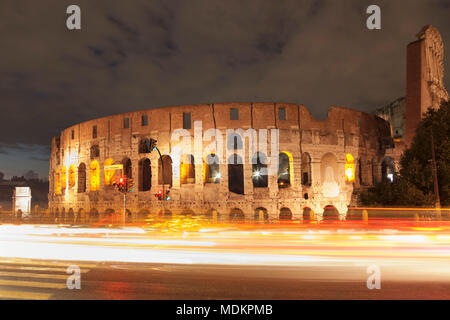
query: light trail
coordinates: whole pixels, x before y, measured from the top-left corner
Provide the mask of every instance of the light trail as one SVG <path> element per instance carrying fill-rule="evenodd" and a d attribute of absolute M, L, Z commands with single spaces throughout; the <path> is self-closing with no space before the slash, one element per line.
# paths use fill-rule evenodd
<path fill-rule="evenodd" d="M 396 280 L 421 280 L 450 282 L 450 227 L 443 222 L 439 228 L 433 225 L 408 225 L 404 223 L 386 228 L 387 223 L 382 222 L 383 227 L 367 225 L 362 229 L 354 225 L 305 226 L 285 225 L 240 225 L 202 226 L 195 231 L 185 232 L 162 232 L 155 229 L 148 231 L 135 227 L 118 229 L 104 228 L 73 228 L 49 226 L 0 225 L 0 258 L 16 258 L 71 261 L 180 264 L 223 265 L 292 266 L 326 267 L 363 266 L 375 264 L 389 271 L 389 275 Z"/>

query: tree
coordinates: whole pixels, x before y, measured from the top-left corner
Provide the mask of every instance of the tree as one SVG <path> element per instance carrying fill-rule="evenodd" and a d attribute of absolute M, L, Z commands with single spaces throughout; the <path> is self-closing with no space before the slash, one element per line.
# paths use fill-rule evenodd
<path fill-rule="evenodd" d="M 433 135 L 434 148 L 435 152 L 440 199 L 442 206 L 450 206 L 450 101 L 444 102 L 438 110 L 428 109 L 424 117 L 417 127 L 415 136 L 410 148 L 405 150 L 400 161 L 400 172 L 399 176 L 395 178 L 393 183 L 388 182 L 377 185 L 368 191 L 361 194 L 360 199 L 363 205 L 434 206 L 435 202 L 434 183 L 434 179 L 432 162 L 431 135 Z"/>
<path fill-rule="evenodd" d="M 0 182 L 2 182 L 4 178 L 4 173 L 2 172 L 0 172 Z"/>

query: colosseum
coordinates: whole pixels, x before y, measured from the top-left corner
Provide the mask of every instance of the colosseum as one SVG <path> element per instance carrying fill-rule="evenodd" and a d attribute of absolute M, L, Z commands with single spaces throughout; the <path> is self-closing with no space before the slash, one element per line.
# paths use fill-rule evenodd
<path fill-rule="evenodd" d="M 288 103 L 220 103 L 157 108 L 110 116 L 77 124 L 62 131 L 60 137 L 52 139 L 52 151 L 50 163 L 50 182 L 49 207 L 53 214 L 71 219 L 95 221 L 113 212 L 123 213 L 123 195 L 112 185 L 122 171 L 108 169 L 111 164 L 122 164 L 123 175 L 134 180 L 135 190 L 126 194 L 126 217 L 130 222 L 154 215 L 169 216 L 191 214 L 205 215 L 217 221 L 244 220 L 324 219 L 329 215 L 344 220 L 349 206 L 355 204 L 357 192 L 385 178 L 393 178 L 393 143 L 388 122 L 378 117 L 347 108 L 331 107 L 325 120 L 316 120 L 305 106 Z M 169 200 L 159 200 L 155 195 L 164 187 L 170 194 Z M 149 139 L 155 139 L 162 156 L 149 148 Z M 276 163 L 275 171 L 268 169 Z"/>
<path fill-rule="evenodd" d="M 417 35 L 418 39 L 407 45 L 406 96 L 376 111 L 377 116 L 342 107 L 331 107 L 325 120 L 316 120 L 305 106 L 289 103 L 258 102 L 205 104 L 157 108 L 110 116 L 81 123 L 63 130 L 59 137 L 53 138 L 50 165 L 49 209 L 52 214 L 65 220 L 94 221 L 115 213 L 123 212 L 123 195 L 113 185 L 118 177 L 123 175 L 134 180 L 135 189 L 126 194 L 126 219 L 131 222 L 140 221 L 147 216 L 204 215 L 216 221 L 312 220 L 346 219 L 349 206 L 357 205 L 358 194 L 375 183 L 394 179 L 401 153 L 411 143 L 417 125 L 427 108 L 436 108 L 449 97 L 443 82 L 443 66 L 444 48 L 439 30 L 427 24 Z M 170 192 L 167 200 L 160 200 L 154 196 L 162 190 Z M 150 138 L 157 141 L 158 152 L 151 150 Z M 113 170 L 115 164 L 121 170 Z"/>

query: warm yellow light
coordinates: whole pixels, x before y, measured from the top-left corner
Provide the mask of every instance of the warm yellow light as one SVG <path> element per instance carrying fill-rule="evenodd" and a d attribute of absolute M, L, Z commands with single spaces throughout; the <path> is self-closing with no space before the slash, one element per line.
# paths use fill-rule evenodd
<path fill-rule="evenodd" d="M 351 154 L 347 154 L 346 156 L 345 171 L 345 178 L 346 182 L 354 182 L 355 178 L 355 171 L 354 158 Z"/>
<path fill-rule="evenodd" d="M 61 194 L 61 186 L 60 173 L 60 169 L 57 169 L 56 174 L 55 172 L 54 182 L 55 194 L 57 194 L 57 195 Z"/>
<path fill-rule="evenodd" d="M 98 161 L 95 160 L 91 162 L 90 169 L 90 190 L 93 191 L 98 191 L 99 189 L 100 178 L 99 169 L 99 165 Z"/>
<path fill-rule="evenodd" d="M 112 185 L 116 178 L 115 173 L 117 172 L 114 170 L 106 170 L 105 168 L 104 173 L 105 185 L 107 186 Z M 114 164 L 114 160 L 110 158 L 106 160 L 105 159 L 104 167 L 109 166 Z"/>
<path fill-rule="evenodd" d="M 61 170 L 61 185 L 62 189 L 66 189 L 67 185 L 67 170 L 65 166 L 63 166 Z"/>

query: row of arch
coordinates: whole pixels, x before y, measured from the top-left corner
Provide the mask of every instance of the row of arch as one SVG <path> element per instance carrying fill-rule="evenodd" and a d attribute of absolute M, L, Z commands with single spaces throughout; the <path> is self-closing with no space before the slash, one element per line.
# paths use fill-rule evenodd
<path fill-rule="evenodd" d="M 101 218 L 110 222 L 113 218 L 117 222 L 121 222 L 123 218 L 121 217 L 122 213 L 116 213 L 114 209 L 107 208 L 101 216 L 97 209 L 93 208 L 87 214 L 83 209 L 79 209 L 76 214 L 72 207 L 66 212 L 64 207 L 61 211 L 57 208 L 51 212 L 51 219 L 66 223 L 95 223 L 101 221 Z M 177 216 L 203 216 L 212 220 L 219 220 L 220 215 L 217 210 L 212 208 L 205 213 L 198 215 L 191 209 L 186 209 L 181 211 Z M 234 208 L 229 211 L 228 218 L 228 222 L 243 222 L 247 220 L 244 213 L 240 208 Z M 323 220 L 339 220 L 339 214 L 337 209 L 333 205 L 329 205 L 324 208 L 323 216 Z M 269 222 L 269 217 L 268 210 L 263 207 L 259 207 L 254 210 L 253 221 L 260 221 Z M 287 207 L 282 207 L 279 211 L 278 218 L 280 222 L 293 220 L 293 215 L 291 210 Z M 303 207 L 302 220 L 305 222 L 315 220 L 314 212 L 308 207 Z M 151 215 L 150 211 L 146 209 L 142 209 L 137 214 L 134 220 L 143 221 Z M 158 216 L 165 218 L 171 218 L 175 216 L 170 209 L 164 209 L 159 211 Z M 126 211 L 126 222 L 129 223 L 133 221 L 133 214 L 128 208 Z"/>
<path fill-rule="evenodd" d="M 55 194 L 65 193 L 66 186 L 70 189 L 75 186 L 76 172 L 78 172 L 78 193 L 86 192 L 86 165 L 82 162 L 76 170 L 74 165 L 70 165 L 68 171 L 65 166 L 55 171 L 54 186 Z M 228 158 L 228 185 L 229 191 L 239 194 L 244 194 L 244 171 L 242 158 L 236 153 Z M 254 188 L 264 188 L 268 186 L 267 161 L 266 155 L 258 151 L 252 158 L 252 182 Z M 277 180 L 279 188 L 289 187 L 293 180 L 293 156 L 287 152 L 280 152 L 279 157 Z M 212 152 L 203 161 L 203 183 L 219 183 L 221 178 L 218 157 Z M 190 184 L 195 183 L 195 163 L 193 155 L 187 154 L 180 157 L 180 184 Z M 168 155 L 163 155 L 158 161 L 158 184 L 172 185 L 173 177 L 172 158 Z M 152 174 L 151 162 L 149 158 L 143 158 L 138 162 L 139 185 L 139 191 L 150 191 Z M 359 159 L 356 166 L 353 155 L 347 154 L 345 158 L 345 181 L 351 183 L 355 181 L 356 175 L 356 168 L 358 168 L 357 176 L 359 183 L 363 185 L 361 160 Z M 100 163 L 94 159 L 89 165 L 89 191 L 96 191 L 100 190 Z M 301 181 L 302 185 L 310 186 L 312 181 L 311 168 L 311 157 L 305 151 L 302 155 L 301 168 Z M 328 174 L 325 169 L 331 167 L 333 178 L 337 173 L 337 159 L 332 153 L 326 153 L 322 159 L 321 176 L 325 178 Z M 382 164 L 382 181 L 390 180 L 392 182 L 394 171 L 394 162 L 392 158 L 386 157 Z M 104 169 L 104 186 L 111 186 L 116 178 L 116 170 L 110 170 Z M 124 158 L 122 162 L 123 166 L 123 172 L 128 178 L 132 178 L 132 161 L 128 158 Z M 116 163 L 110 158 L 104 161 L 105 167 Z M 372 163 L 372 184 L 374 180 L 374 167 Z"/>
<path fill-rule="evenodd" d="M 54 176 L 54 184 L 55 194 L 59 194 L 64 193 L 66 186 L 70 189 L 75 186 L 76 172 L 78 172 L 78 193 L 82 193 L 86 191 L 86 165 L 81 162 L 76 171 L 74 164 L 70 165 L 69 170 L 63 165 L 61 169 L 57 169 Z M 229 157 L 228 166 L 228 172 L 229 190 L 236 193 L 243 194 L 244 190 L 244 174 L 242 158 L 238 154 L 234 154 Z M 252 179 L 254 187 L 267 187 L 268 183 L 268 176 L 263 169 L 267 169 L 267 161 L 266 156 L 259 152 L 254 155 L 252 163 Z M 293 159 L 291 155 L 286 152 L 279 153 L 279 166 L 277 183 L 281 187 L 287 187 L 291 185 L 293 173 Z M 219 183 L 221 178 L 219 166 L 219 159 L 214 153 L 210 153 L 203 161 L 203 183 Z M 180 157 L 180 184 L 190 184 L 195 183 L 195 167 L 194 155 L 186 154 Z M 139 191 L 149 191 L 151 188 L 151 179 L 152 175 L 151 162 L 149 158 L 143 158 L 138 162 L 139 184 Z M 173 178 L 172 165 L 172 158 L 168 155 L 163 155 L 158 161 L 158 184 L 172 185 Z M 100 187 L 100 165 L 98 160 L 94 160 L 90 163 L 89 170 L 89 191 L 98 191 Z M 305 176 L 305 184 L 310 183 L 311 168 L 309 154 L 304 155 L 307 162 L 302 165 L 302 175 Z M 104 185 L 108 186 L 112 185 L 116 178 L 116 170 L 110 170 L 104 169 Z M 132 164 L 130 158 L 126 158 L 122 161 L 124 174 L 129 178 L 132 178 Z M 114 160 L 110 158 L 104 161 L 104 167 L 109 166 L 114 164 Z M 69 180 L 67 182 L 67 171 Z"/>

